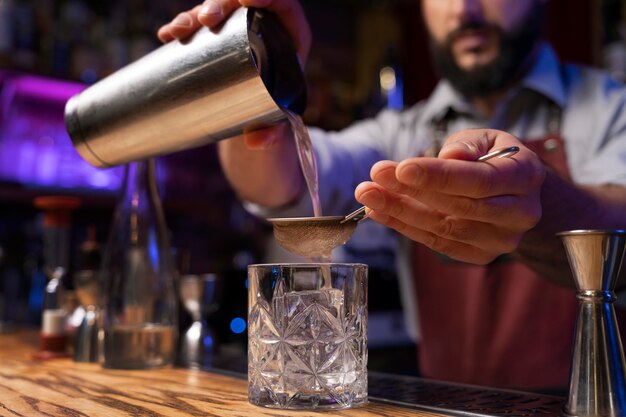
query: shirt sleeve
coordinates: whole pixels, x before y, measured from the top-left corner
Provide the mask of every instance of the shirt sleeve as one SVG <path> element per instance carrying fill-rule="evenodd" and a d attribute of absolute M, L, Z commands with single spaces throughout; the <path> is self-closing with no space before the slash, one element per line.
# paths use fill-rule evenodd
<path fill-rule="evenodd" d="M 569 68 L 570 80 L 578 78 L 580 82 L 573 88 L 568 101 L 569 111 L 564 122 L 564 135 L 568 145 L 567 151 L 570 169 L 574 182 L 586 185 L 598 185 L 611 184 L 626 185 L 626 88 L 601 71 L 583 68 Z"/>

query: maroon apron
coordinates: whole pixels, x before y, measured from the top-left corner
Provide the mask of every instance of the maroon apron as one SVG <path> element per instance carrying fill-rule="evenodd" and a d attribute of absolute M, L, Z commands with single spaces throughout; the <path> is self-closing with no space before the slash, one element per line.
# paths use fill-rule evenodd
<path fill-rule="evenodd" d="M 568 385 L 569 373 L 577 306 L 574 290 L 556 285 L 536 273 L 528 267 L 506 255 L 485 266 L 474 265 L 451 260 L 419 244 L 415 244 L 412 258 L 421 336 L 418 353 L 420 369 L 423 376 L 429 378 L 484 385 L 525 389 L 537 389 L 562 388 Z M 564 150 L 564 142 L 557 133 L 544 138 L 523 143 L 532 150 L 551 168 L 566 178 L 570 177 Z"/>

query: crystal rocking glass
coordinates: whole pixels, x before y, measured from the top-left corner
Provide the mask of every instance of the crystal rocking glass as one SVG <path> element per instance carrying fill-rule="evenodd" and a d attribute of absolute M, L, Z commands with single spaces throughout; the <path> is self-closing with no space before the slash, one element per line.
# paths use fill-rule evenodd
<path fill-rule="evenodd" d="M 249 400 L 252 404 L 273 408 L 304 410 L 313 409 L 343 409 L 367 403 L 367 266 L 362 264 L 310 263 L 306 264 L 283 264 L 249 265 L 248 270 L 248 360 Z"/>

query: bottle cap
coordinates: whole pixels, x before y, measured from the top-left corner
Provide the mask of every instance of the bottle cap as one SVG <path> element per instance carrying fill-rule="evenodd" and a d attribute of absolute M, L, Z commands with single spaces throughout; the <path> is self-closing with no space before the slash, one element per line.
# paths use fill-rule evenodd
<path fill-rule="evenodd" d="M 44 226 L 61 227 L 66 227 L 70 225 L 71 221 L 71 212 L 81 205 L 81 199 L 77 197 L 65 196 L 42 196 L 34 199 L 34 206 L 44 211 Z"/>

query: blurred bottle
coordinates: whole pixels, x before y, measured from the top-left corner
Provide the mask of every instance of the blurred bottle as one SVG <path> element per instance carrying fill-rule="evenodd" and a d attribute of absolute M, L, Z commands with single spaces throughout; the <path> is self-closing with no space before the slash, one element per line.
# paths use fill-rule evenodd
<path fill-rule="evenodd" d="M 144 369 L 164 366 L 173 362 L 177 330 L 175 275 L 168 235 L 155 177 L 156 163 L 154 158 L 126 164 L 124 186 L 120 200 L 116 208 L 101 268 L 102 280 L 101 301 L 103 320 L 102 327 L 104 335 L 103 367 L 123 369 Z"/>
<path fill-rule="evenodd" d="M 16 325 L 23 321 L 24 306 L 21 299 L 21 291 L 23 283 L 23 276 L 22 259 L 24 258 L 25 242 L 21 230 L 13 230 L 6 235 L 0 247 L 0 333 L 9 332 L 16 330 Z M 5 233 L 7 228 L 6 225 L 0 225 L 0 229 L 4 226 Z"/>
<path fill-rule="evenodd" d="M 94 225 L 90 225 L 87 230 L 87 236 L 80 246 L 74 274 L 74 284 L 80 304 L 84 307 L 89 306 L 95 306 L 97 302 L 98 273 L 102 259 L 100 245 L 96 237 L 96 229 Z"/>
<path fill-rule="evenodd" d="M 97 308 L 98 286 L 98 273 L 101 261 L 101 249 L 96 237 L 96 229 L 94 225 L 90 225 L 87 230 L 87 236 L 80 246 L 74 274 L 74 285 L 79 304 L 68 320 L 69 327 L 76 329 L 73 342 L 74 350 L 74 360 L 78 362 L 98 362 L 99 351 L 98 334 L 98 313 Z"/>
<path fill-rule="evenodd" d="M 30 279 L 30 286 L 28 294 L 27 311 L 27 323 L 39 326 L 41 325 L 43 306 L 43 301 L 46 283 L 46 276 L 43 270 L 43 257 L 38 247 L 27 254 L 25 261 L 25 270 Z"/>
<path fill-rule="evenodd" d="M 74 197 L 52 196 L 37 197 L 34 201 L 35 207 L 44 211 L 43 230 L 44 271 L 47 281 L 44 291 L 42 322 L 40 338 L 40 350 L 34 355 L 38 359 L 44 359 L 67 356 L 67 334 L 65 326 L 67 313 L 64 307 L 65 300 L 63 282 L 64 278 L 69 272 L 69 258 L 71 215 L 72 211 L 80 205 L 80 200 Z"/>
<path fill-rule="evenodd" d="M 4 58 L 8 59 L 13 48 L 14 38 L 14 26 L 13 28 L 14 20 L 14 0 L 6 0 L 0 2 L 0 59 Z"/>

